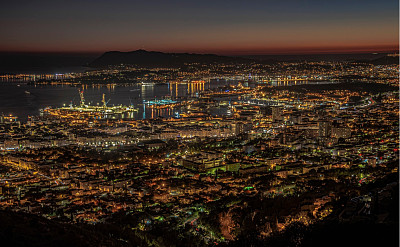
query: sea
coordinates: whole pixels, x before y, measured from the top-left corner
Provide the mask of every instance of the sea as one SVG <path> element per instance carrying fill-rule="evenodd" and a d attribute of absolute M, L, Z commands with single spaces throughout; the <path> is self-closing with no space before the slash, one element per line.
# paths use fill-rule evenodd
<path fill-rule="evenodd" d="M 84 88 L 67 85 L 32 85 L 27 83 L 5 82 L 0 82 L 0 114 L 7 115 L 17 116 L 19 120 L 26 121 L 29 116 L 39 115 L 40 110 L 49 107 L 55 108 L 72 105 L 80 105 L 80 98 L 79 91 L 83 90 L 83 95 L 85 100 L 85 104 L 96 105 L 102 105 L 103 93 L 108 106 L 119 105 L 132 106 L 140 109 L 128 118 L 141 119 L 145 119 L 161 117 L 167 118 L 178 115 L 182 109 L 176 108 L 167 108 L 159 109 L 148 107 L 143 101 L 154 101 L 164 99 L 172 99 L 190 96 L 196 97 L 200 91 L 209 90 L 223 90 L 222 88 L 227 85 L 236 85 L 237 81 L 229 81 L 220 79 L 202 83 L 183 83 L 179 84 L 171 83 L 166 84 L 144 85 L 140 84 L 124 85 L 84 86 Z M 211 112 L 214 116 L 222 114 L 228 109 L 215 107 Z"/>
<path fill-rule="evenodd" d="M 94 105 L 101 104 L 102 96 L 104 93 L 109 105 L 131 105 L 140 110 L 132 117 L 136 119 L 143 119 L 175 116 L 181 110 L 172 108 L 156 109 L 147 107 L 142 101 L 162 99 L 168 97 L 181 97 L 192 96 L 204 90 L 210 89 L 215 90 L 236 82 L 221 80 L 202 83 L 168 84 L 145 85 L 135 84 L 128 86 L 89 86 L 84 89 L 85 102 Z M 1 81 L 0 84 L 0 114 L 17 116 L 22 121 L 26 121 L 29 116 L 39 115 L 39 110 L 48 107 L 58 107 L 70 105 L 79 105 L 80 99 L 79 92 L 80 88 L 68 85 L 30 85 L 26 83 L 10 82 Z M 0 74 L 16 74 L 23 73 L 36 74 L 82 72 L 89 68 L 84 66 L 89 63 L 101 54 L 53 54 L 21 53 L 0 53 Z M 325 61 L 375 59 L 386 55 L 382 53 L 380 54 L 335 54 L 313 55 L 285 55 L 259 56 L 258 59 L 289 60 L 327 60 Z M 210 109 L 213 115 L 223 114 L 227 109 L 221 108 L 216 109 Z"/>

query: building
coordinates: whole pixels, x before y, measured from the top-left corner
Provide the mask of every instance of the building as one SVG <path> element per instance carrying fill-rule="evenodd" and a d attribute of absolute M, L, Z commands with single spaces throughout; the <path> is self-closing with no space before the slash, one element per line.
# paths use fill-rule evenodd
<path fill-rule="evenodd" d="M 336 127 L 332 128 L 332 132 L 331 133 L 332 137 L 337 138 L 350 138 L 351 136 L 351 129 L 349 128 L 343 127 L 335 128 Z"/>
<path fill-rule="evenodd" d="M 166 147 L 166 143 L 164 141 L 157 139 L 153 139 L 155 140 L 148 140 L 138 143 L 139 148 L 140 147 L 143 147 L 148 150 L 158 150 L 158 149 Z"/>
<path fill-rule="evenodd" d="M 223 162 L 224 158 L 222 153 L 212 152 L 202 152 L 185 158 L 182 163 L 184 167 L 188 169 L 193 171 L 204 172 L 212 168 L 220 166 Z"/>
<path fill-rule="evenodd" d="M 328 121 L 321 121 L 323 122 L 319 122 L 319 137 L 330 137 L 332 132 L 332 123 Z"/>
<path fill-rule="evenodd" d="M 277 121 L 281 121 L 282 119 L 282 108 L 278 106 L 274 106 L 273 108 L 272 106 L 272 120 L 273 122 Z"/>
<path fill-rule="evenodd" d="M 240 122 L 236 122 L 238 123 L 233 123 L 232 126 L 232 132 L 236 135 L 238 135 L 244 133 L 244 124 Z"/>

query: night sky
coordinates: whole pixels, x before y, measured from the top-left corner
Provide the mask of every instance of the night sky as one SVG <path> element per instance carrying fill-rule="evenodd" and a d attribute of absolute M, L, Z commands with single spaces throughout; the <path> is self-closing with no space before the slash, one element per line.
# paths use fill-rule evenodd
<path fill-rule="evenodd" d="M 149 0 L 145 1 L 120 0 L 42 1 L 15 0 L 2 2 L 0 10 L 0 51 L 21 52 L 100 52 L 112 50 L 127 51 L 142 49 L 169 52 L 185 52 L 231 54 L 286 54 L 363 52 L 397 50 L 399 41 L 398 10 L 398 0 L 337 0 L 333 1 L 317 0 L 266 0 L 262 1 L 250 0 L 237 1 L 233 0 L 221 1 L 216 0 L 190 1 Z"/>

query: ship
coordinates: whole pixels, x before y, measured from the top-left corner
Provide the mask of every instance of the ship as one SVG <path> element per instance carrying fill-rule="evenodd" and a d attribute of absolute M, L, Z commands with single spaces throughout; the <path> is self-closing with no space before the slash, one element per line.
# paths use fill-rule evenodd
<path fill-rule="evenodd" d="M 69 106 L 64 106 L 60 108 L 53 108 L 55 109 L 50 108 L 46 109 L 46 112 L 51 115 L 58 116 L 66 116 L 71 118 L 78 117 L 91 117 L 97 119 L 105 118 L 109 115 L 130 113 L 139 111 L 139 109 L 134 107 L 133 105 L 127 106 L 124 105 L 110 106 L 107 105 L 110 100 L 106 101 L 104 93 L 101 101 L 102 105 L 93 106 L 85 103 L 84 92 L 79 90 L 80 98 L 80 105 L 76 106 L 71 103 Z"/>
<path fill-rule="evenodd" d="M 141 84 L 143 86 L 153 86 L 157 84 L 153 81 L 142 81 Z"/>

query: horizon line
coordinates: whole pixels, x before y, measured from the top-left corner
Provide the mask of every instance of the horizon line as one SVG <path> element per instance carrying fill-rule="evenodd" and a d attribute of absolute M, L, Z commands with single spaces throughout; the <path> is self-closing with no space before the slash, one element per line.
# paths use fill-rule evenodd
<path fill-rule="evenodd" d="M 46 54 L 55 54 L 88 55 L 103 54 L 107 52 L 120 52 L 124 53 L 137 51 L 141 50 L 149 52 L 175 53 L 201 54 L 217 55 L 224 56 L 277 56 L 284 55 L 282 56 L 299 55 L 329 55 L 338 54 L 336 55 L 345 54 L 371 54 L 376 53 L 380 54 L 389 53 L 399 53 L 400 48 L 396 49 L 362 50 L 350 50 L 346 51 L 342 50 L 336 51 L 310 51 L 278 52 L 253 52 L 249 51 L 233 52 L 216 52 L 186 51 L 164 51 L 147 49 L 125 50 L 119 50 L 97 51 L 26 51 L 22 50 L 16 51 L 4 51 L 0 50 L 0 54 L 29 54 L 33 55 Z"/>

